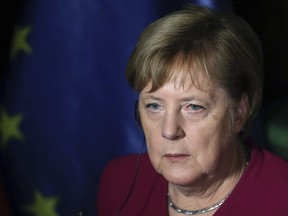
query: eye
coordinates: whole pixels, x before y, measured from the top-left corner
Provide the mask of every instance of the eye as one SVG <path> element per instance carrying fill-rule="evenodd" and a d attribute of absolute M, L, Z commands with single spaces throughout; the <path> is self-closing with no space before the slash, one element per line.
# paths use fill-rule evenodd
<path fill-rule="evenodd" d="M 160 105 L 156 103 L 150 103 L 145 106 L 145 107 L 150 110 L 153 111 L 158 111 L 160 109 Z"/>
<path fill-rule="evenodd" d="M 199 105 L 193 104 L 192 104 L 188 105 L 189 112 L 190 111 L 194 111 L 195 112 L 200 111 L 204 109 L 204 107 Z"/>

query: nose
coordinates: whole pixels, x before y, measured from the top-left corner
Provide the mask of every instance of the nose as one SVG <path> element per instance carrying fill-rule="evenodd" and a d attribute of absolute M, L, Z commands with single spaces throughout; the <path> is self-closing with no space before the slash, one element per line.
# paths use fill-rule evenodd
<path fill-rule="evenodd" d="M 180 116 L 176 113 L 166 113 L 164 119 L 163 117 L 162 126 L 162 134 L 161 134 L 163 138 L 171 140 L 178 140 L 184 137 L 185 135 L 184 131 L 181 125 L 181 116 Z"/>

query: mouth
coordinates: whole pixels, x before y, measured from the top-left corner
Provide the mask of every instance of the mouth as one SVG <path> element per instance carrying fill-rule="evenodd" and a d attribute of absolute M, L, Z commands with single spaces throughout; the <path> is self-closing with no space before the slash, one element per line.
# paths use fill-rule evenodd
<path fill-rule="evenodd" d="M 179 162 L 184 160 L 190 156 L 187 154 L 176 153 L 174 154 L 168 154 L 164 155 L 164 159 L 165 158 L 170 161 L 173 162 Z"/>

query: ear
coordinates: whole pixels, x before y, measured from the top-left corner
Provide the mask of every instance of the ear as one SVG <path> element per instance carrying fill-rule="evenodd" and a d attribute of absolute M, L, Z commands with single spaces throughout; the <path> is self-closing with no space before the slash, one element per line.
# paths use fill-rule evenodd
<path fill-rule="evenodd" d="M 242 93 L 240 101 L 238 103 L 236 108 L 235 119 L 234 133 L 239 133 L 243 128 L 247 120 L 249 112 L 249 106 L 248 97 L 246 93 Z"/>

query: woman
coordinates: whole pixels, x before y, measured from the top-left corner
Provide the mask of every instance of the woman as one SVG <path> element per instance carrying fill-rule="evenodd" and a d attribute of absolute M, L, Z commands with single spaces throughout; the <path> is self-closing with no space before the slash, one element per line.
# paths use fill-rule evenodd
<path fill-rule="evenodd" d="M 107 215 L 193 215 L 202 214 L 206 216 L 241 215 L 287 215 L 288 207 L 286 203 L 288 199 L 288 166 L 285 162 L 266 151 L 257 148 L 246 141 L 250 125 L 261 104 L 262 95 L 263 65 L 261 46 L 257 37 L 248 24 L 237 16 L 213 11 L 199 6 L 190 6 L 185 9 L 169 15 L 151 24 L 142 34 L 128 63 L 126 74 L 128 81 L 139 94 L 139 102 L 137 106 L 137 115 L 144 132 L 148 154 L 132 155 L 112 161 L 106 168 L 101 180 L 97 206 L 98 216 Z"/>

